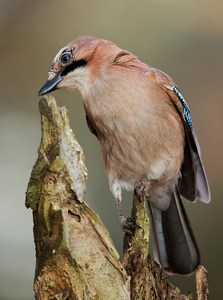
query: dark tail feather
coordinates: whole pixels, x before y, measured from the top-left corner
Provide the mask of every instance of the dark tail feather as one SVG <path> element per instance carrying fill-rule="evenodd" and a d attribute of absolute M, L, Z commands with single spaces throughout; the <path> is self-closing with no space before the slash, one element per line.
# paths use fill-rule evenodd
<path fill-rule="evenodd" d="M 151 223 L 154 235 L 154 253 L 155 257 L 159 262 L 164 270 L 169 273 L 174 273 L 187 275 L 194 272 L 198 267 L 200 260 L 199 252 L 191 227 L 181 200 L 178 190 L 176 188 L 176 192 L 172 193 L 169 207 L 165 212 L 154 208 L 150 202 L 148 202 Z"/>

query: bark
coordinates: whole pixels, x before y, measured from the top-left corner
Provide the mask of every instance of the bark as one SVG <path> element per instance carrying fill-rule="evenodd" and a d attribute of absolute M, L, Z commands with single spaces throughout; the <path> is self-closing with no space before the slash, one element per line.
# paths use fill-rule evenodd
<path fill-rule="evenodd" d="M 41 115 L 42 137 L 37 160 L 33 168 L 26 195 L 26 207 L 33 209 L 34 233 L 34 238 L 36 250 L 36 266 L 34 284 L 35 299 L 115 299 L 193 299 L 191 295 L 183 295 L 178 288 L 170 284 L 167 277 L 162 271 L 158 264 L 153 261 L 148 254 L 149 236 L 149 222 L 146 211 L 145 199 L 140 199 L 134 196 L 133 203 L 132 216 L 140 226 L 136 228 L 132 237 L 126 234 L 124 238 L 124 252 L 123 261 L 121 262 L 108 232 L 97 215 L 88 206 L 85 202 L 85 197 L 87 173 L 83 151 L 70 128 L 67 109 L 58 107 L 53 96 L 41 98 L 39 105 Z M 197 299 L 208 299 L 208 283 L 206 270 L 202 266 L 197 272 L 196 280 L 197 294 Z"/>

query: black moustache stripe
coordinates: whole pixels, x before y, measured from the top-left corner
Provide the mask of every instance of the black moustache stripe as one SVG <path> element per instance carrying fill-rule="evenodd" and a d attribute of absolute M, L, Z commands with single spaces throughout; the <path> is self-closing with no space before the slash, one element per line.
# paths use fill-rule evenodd
<path fill-rule="evenodd" d="M 87 61 L 81 59 L 81 60 L 74 61 L 73 63 L 64 68 L 62 72 L 61 71 L 61 76 L 65 76 L 66 75 L 77 68 L 82 67 L 84 67 L 87 63 Z"/>

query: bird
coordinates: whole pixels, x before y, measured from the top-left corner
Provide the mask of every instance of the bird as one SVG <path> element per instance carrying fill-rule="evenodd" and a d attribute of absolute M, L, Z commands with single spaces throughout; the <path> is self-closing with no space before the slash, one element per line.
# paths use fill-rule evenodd
<path fill-rule="evenodd" d="M 171 77 L 165 73 L 143 62 L 130 52 L 121 48 L 114 43 L 105 39 L 88 36 L 81 36 L 62 48 L 56 55 L 48 72 L 48 79 L 39 91 L 38 95 L 42 96 L 55 90 L 79 91 L 82 95 L 87 124 L 91 132 L 96 136 L 99 141 L 110 189 L 116 201 L 119 219 L 122 229 L 130 234 L 137 225 L 131 218 L 125 216 L 122 207 L 122 190 L 134 191 L 137 195 L 145 195 L 148 205 L 149 216 L 153 233 L 154 247 L 154 256 L 165 272 L 169 274 L 189 275 L 195 271 L 200 263 L 200 253 L 188 218 L 183 203 L 183 198 L 193 203 L 198 199 L 206 204 L 211 201 L 210 190 L 201 157 L 200 146 L 193 126 L 190 109 L 178 87 Z"/>

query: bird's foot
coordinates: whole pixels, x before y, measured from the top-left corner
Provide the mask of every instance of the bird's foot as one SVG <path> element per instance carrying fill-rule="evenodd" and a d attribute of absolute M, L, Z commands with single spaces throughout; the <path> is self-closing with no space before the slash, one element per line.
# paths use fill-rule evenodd
<path fill-rule="evenodd" d="M 137 196 L 141 198 L 141 197 L 146 196 L 147 199 L 151 198 L 150 197 L 150 192 L 152 181 L 153 180 L 143 180 L 139 181 L 135 184 L 134 191 Z"/>
<path fill-rule="evenodd" d="M 133 235 L 135 228 L 142 228 L 130 217 L 125 218 L 123 215 L 120 219 L 120 221 L 121 227 L 124 232 L 130 234 L 128 235 Z"/>

